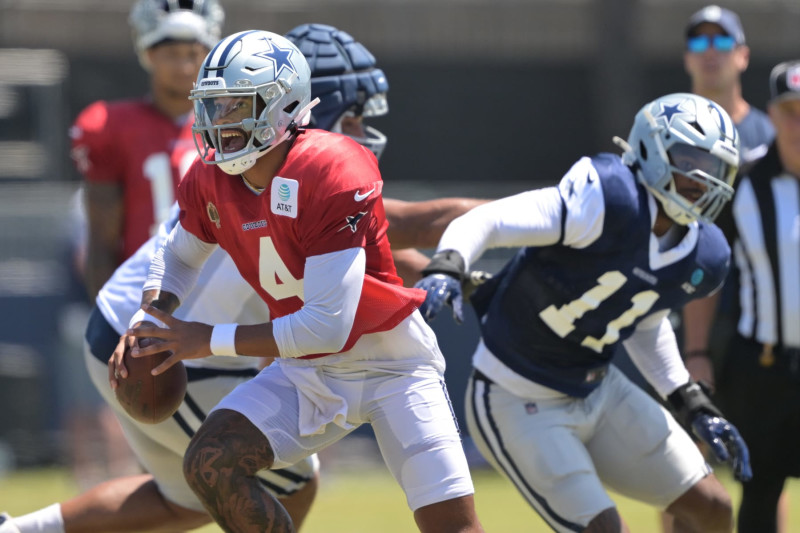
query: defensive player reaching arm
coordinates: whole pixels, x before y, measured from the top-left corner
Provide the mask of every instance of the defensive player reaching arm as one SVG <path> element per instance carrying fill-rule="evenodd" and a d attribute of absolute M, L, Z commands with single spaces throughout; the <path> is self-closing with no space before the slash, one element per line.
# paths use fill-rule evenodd
<path fill-rule="evenodd" d="M 419 286 L 429 293 L 421 311 L 430 320 L 448 303 L 460 313 L 461 282 L 468 268 L 488 247 L 523 247 L 495 277 L 477 289 L 471 300 L 480 318 L 482 339 L 473 357 L 473 372 L 467 392 L 467 424 L 481 454 L 509 479 L 555 531 L 626 531 L 605 487 L 665 510 L 675 516 L 676 531 L 711 532 L 732 531 L 731 500 L 692 440 L 669 413 L 610 364 L 617 342 L 622 342 L 645 377 L 674 408 L 680 421 L 710 446 L 720 460 L 730 461 L 737 479 L 751 478 L 747 448 L 735 427 L 725 419 L 684 367 L 667 313 L 718 289 L 727 271 L 730 253 L 722 232 L 710 222 L 732 195 L 731 184 L 738 165 L 738 135 L 726 111 L 707 99 L 689 94 L 672 94 L 646 104 L 636 116 L 622 156 L 603 154 L 578 160 L 557 186 L 528 192 L 480 206 L 450 224 Z"/>
<path fill-rule="evenodd" d="M 111 372 L 126 373 L 121 363 L 125 348 L 137 357 L 152 355 L 156 346 L 137 347 L 136 337 L 160 338 L 156 351 L 167 349 L 174 353 L 155 373 L 178 361 L 214 355 L 234 356 L 241 354 L 278 357 L 274 363 L 222 400 L 203 423 L 185 453 L 184 474 L 190 486 L 216 521 L 227 531 L 294 531 L 291 521 L 279 501 L 261 487 L 255 476 L 260 470 L 287 467 L 342 438 L 363 423 L 371 423 L 388 466 L 402 487 L 421 532 L 482 531 L 474 510 L 472 482 L 443 382 L 444 361 L 433 333 L 416 310 L 425 294 L 402 286 L 391 260 L 381 195 L 382 183 L 374 155 L 344 135 L 302 128 L 311 107 L 309 66 L 300 51 L 284 37 L 268 32 L 246 30 L 223 39 L 207 56 L 194 91 L 196 131 L 203 136 L 200 160 L 190 170 L 179 189 L 181 220 L 152 264 L 142 299 L 152 322 L 163 321 L 168 330 L 146 322 L 133 324 L 112 357 Z M 194 283 L 199 269 L 218 244 L 228 252 L 245 278 L 267 304 L 273 321 L 260 325 L 208 324 L 182 321 L 170 315 Z"/>

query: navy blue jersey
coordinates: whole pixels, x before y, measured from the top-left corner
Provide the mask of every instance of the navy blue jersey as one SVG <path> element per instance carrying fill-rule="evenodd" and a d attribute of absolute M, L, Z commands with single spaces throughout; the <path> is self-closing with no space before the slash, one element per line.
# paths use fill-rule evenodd
<path fill-rule="evenodd" d="M 679 308 L 691 299 L 707 295 L 719 287 L 728 269 L 730 250 L 720 230 L 714 225 L 696 223 L 683 239 L 695 238 L 694 244 L 685 255 L 666 260 L 658 259 L 657 241 L 652 236 L 652 199 L 618 155 L 600 154 L 591 160 L 602 190 L 605 211 L 600 235 L 586 247 L 577 248 L 558 243 L 551 246 L 522 248 L 496 276 L 477 290 L 471 299 L 479 316 L 484 343 L 495 356 L 516 373 L 533 381 L 573 396 L 585 397 L 600 383 L 617 344 L 631 335 L 635 327 L 644 317 L 657 311 Z M 566 214 L 572 187 L 561 182 L 561 200 Z"/>

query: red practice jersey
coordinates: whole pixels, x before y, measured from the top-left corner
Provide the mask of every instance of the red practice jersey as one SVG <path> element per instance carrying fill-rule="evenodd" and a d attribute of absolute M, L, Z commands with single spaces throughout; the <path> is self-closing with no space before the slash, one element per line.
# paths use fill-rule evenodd
<path fill-rule="evenodd" d="M 289 151 L 286 160 L 267 189 L 259 195 L 254 194 L 239 177 L 226 174 L 216 166 L 207 166 L 197 160 L 179 187 L 182 227 L 205 242 L 218 243 L 231 255 L 240 272 L 268 304 L 272 317 L 280 317 L 298 311 L 303 305 L 303 279 L 305 262 L 308 257 L 359 247 L 365 248 L 366 274 L 352 330 L 342 351 L 350 349 L 363 334 L 390 330 L 412 313 L 424 300 L 425 292 L 404 287 L 396 272 L 386 234 L 387 223 L 381 197 L 382 183 L 377 161 L 372 153 L 347 137 L 320 130 L 305 130 L 300 133 Z"/>
<path fill-rule="evenodd" d="M 81 112 L 70 131 L 72 142 L 72 156 L 78 169 L 87 181 L 101 183 L 115 183 L 122 187 L 124 207 L 123 230 L 119 253 L 119 264 L 131 255 L 151 236 L 158 224 L 167 218 L 175 197 L 175 190 L 180 179 L 197 155 L 191 131 L 193 118 L 191 114 L 177 123 L 157 110 L 145 99 L 114 102 L 97 101 Z"/>

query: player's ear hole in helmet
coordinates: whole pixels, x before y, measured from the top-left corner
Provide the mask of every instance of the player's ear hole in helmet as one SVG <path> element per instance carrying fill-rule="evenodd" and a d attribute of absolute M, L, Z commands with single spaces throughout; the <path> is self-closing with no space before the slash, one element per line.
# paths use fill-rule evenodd
<path fill-rule="evenodd" d="M 209 53 L 200 70 L 195 88 L 191 91 L 190 98 L 194 102 L 195 116 L 194 132 L 198 150 L 203 161 L 208 164 L 217 164 L 228 174 L 239 174 L 251 168 L 257 160 L 308 123 L 311 108 L 317 103 L 311 99 L 309 66 L 301 52 L 286 38 L 270 32 L 250 30 L 231 35 L 219 42 Z"/>
<path fill-rule="evenodd" d="M 645 105 L 637 114 L 627 142 L 615 137 L 615 142 L 623 148 L 623 161 L 631 167 L 640 182 L 658 199 L 667 215 L 677 223 L 685 225 L 695 220 L 713 221 L 733 194 L 732 186 L 739 163 L 739 135 L 731 119 L 720 106 L 705 98 L 689 93 L 677 93 L 661 97 Z M 680 192 L 675 180 L 684 178 Z"/>

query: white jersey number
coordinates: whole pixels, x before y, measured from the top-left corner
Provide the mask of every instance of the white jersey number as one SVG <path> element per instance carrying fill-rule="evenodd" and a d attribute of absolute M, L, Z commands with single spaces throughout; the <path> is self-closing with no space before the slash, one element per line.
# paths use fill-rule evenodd
<path fill-rule="evenodd" d="M 303 300 L 303 281 L 295 279 L 280 257 L 269 236 L 265 236 L 260 239 L 259 270 L 259 279 L 261 287 L 275 299 L 280 300 L 295 296 Z"/>
<path fill-rule="evenodd" d="M 598 278 L 598 285 L 588 290 L 577 299 L 558 308 L 552 305 L 540 312 L 539 316 L 556 334 L 563 338 L 570 334 L 575 328 L 574 323 L 588 311 L 597 309 L 603 301 L 607 299 L 621 288 L 627 280 L 626 276 L 618 271 L 612 271 L 604 274 Z M 603 336 L 599 339 L 589 336 L 583 338 L 582 345 L 600 353 L 605 345 L 618 342 L 620 330 L 630 325 L 638 318 L 648 313 L 659 297 L 658 293 L 652 290 L 647 290 L 638 293 L 631 298 L 632 306 L 615 319 L 610 321 Z"/>
<path fill-rule="evenodd" d="M 169 217 L 174 200 L 173 178 L 169 154 L 165 152 L 153 153 L 144 160 L 142 173 L 150 181 L 154 220 L 150 233 L 151 237 L 157 232 L 159 225 Z M 197 155 L 192 151 L 187 151 L 181 158 L 179 171 L 181 179 Z"/>

